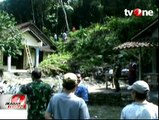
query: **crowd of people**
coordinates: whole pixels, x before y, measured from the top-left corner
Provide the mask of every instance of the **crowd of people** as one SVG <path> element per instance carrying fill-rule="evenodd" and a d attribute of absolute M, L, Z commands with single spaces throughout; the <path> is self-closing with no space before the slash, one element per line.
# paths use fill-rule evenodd
<path fill-rule="evenodd" d="M 67 32 L 63 32 L 59 35 L 58 36 L 55 32 L 54 36 L 54 40 L 57 41 L 58 41 L 61 36 L 61 39 L 65 42 L 66 41 L 68 36 Z"/>
<path fill-rule="evenodd" d="M 84 81 L 80 73 L 67 73 L 63 75 L 62 91 L 61 89 L 61 91 L 57 93 L 53 93 L 51 86 L 41 80 L 41 73 L 40 69 L 36 68 L 31 73 L 32 82 L 22 86 L 21 87 L 18 93 L 19 94 L 23 94 L 27 95 L 28 115 L 28 119 L 90 119 L 91 117 L 89 113 L 88 105 L 89 101 L 89 92 L 87 86 L 85 86 Z M 124 107 L 121 112 L 121 119 L 158 119 L 158 106 L 152 103 L 148 102 L 148 100 L 147 100 L 150 90 L 149 86 L 145 81 L 139 80 L 135 80 L 128 88 L 128 90 L 131 90 L 131 94 L 134 101 L 134 102 Z M 114 68 L 116 72 L 120 71 L 120 67 L 118 63 L 117 63 Z M 116 89 L 116 90 L 120 90 L 118 83 L 115 83 L 117 88 Z M 117 81 L 118 79 L 119 73 L 115 74 Z"/>

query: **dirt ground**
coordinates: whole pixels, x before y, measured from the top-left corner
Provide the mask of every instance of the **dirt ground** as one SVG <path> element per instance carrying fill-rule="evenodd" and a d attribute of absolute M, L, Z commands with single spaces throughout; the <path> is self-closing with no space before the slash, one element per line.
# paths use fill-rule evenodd
<path fill-rule="evenodd" d="M 91 105 L 93 106 L 88 105 L 88 107 L 90 114 L 91 119 L 120 119 L 120 115 L 122 108 L 123 107 L 115 106 L 111 106 L 105 105 L 101 106 L 97 105 Z"/>
<path fill-rule="evenodd" d="M 88 104 L 89 111 L 90 113 L 91 119 L 118 119 L 120 118 L 120 114 L 122 109 L 122 107 L 118 106 L 100 105 L 90 105 Z M 89 93 L 100 92 L 108 93 L 111 92 L 115 92 L 115 89 L 111 82 L 108 82 L 108 88 L 106 88 L 106 84 L 105 82 L 87 81 L 83 83 L 88 87 Z M 13 84 L 17 83 L 26 84 L 32 81 L 29 74 L 23 74 L 23 76 L 16 75 L 8 73 L 5 73 L 4 75 L 4 79 L 8 81 L 8 83 Z M 42 78 L 43 81 L 49 83 L 51 85 L 56 85 L 58 90 L 59 86 L 60 88 L 61 82 L 61 81 L 56 78 L 48 77 L 46 78 Z M 128 85 L 126 82 L 127 81 L 120 81 L 121 90 L 122 89 L 124 88 L 125 92 Z M 156 98 L 158 101 L 158 93 L 154 92 L 156 93 L 151 95 Z M 26 115 L 26 111 L 22 117 L 23 119 Z"/>
<path fill-rule="evenodd" d="M 121 108 L 120 107 L 104 106 L 93 105 L 93 106 L 88 105 L 88 107 L 91 119 L 119 119 L 120 117 Z M 0 119 L 27 119 L 27 111 L 25 110 L 0 110 Z"/>

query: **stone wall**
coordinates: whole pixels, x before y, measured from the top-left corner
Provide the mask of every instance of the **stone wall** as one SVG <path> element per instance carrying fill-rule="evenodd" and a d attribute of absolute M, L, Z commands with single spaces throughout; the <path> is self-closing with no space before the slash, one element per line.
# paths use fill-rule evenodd
<path fill-rule="evenodd" d="M 127 104 L 132 102 L 132 100 L 130 94 L 114 93 L 90 93 L 89 96 L 89 104 L 105 105 L 119 106 L 123 106 Z"/>
<path fill-rule="evenodd" d="M 125 93 L 119 92 L 121 93 L 90 93 L 89 96 L 89 104 L 92 105 L 96 104 L 97 105 L 103 105 L 118 106 L 124 106 L 134 101 L 132 99 L 130 93 Z M 154 91 L 156 92 L 151 92 L 150 95 L 149 101 L 154 103 L 158 105 L 158 92 Z"/>

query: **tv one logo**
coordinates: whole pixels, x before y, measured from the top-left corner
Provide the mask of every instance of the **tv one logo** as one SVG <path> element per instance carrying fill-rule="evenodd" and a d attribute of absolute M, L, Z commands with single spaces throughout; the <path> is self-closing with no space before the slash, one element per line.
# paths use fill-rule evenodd
<path fill-rule="evenodd" d="M 8 109 L 26 109 L 26 97 L 27 96 L 23 95 L 15 94 L 17 95 L 13 95 L 10 100 L 10 102 L 6 102 L 6 104 L 8 107 Z"/>
<path fill-rule="evenodd" d="M 125 9 L 124 12 L 125 16 L 132 16 L 133 15 L 137 17 L 146 16 L 153 16 L 154 12 L 153 14 L 153 10 L 142 10 L 139 8 L 135 8 L 137 9 L 131 10 Z"/>
<path fill-rule="evenodd" d="M 27 99 L 26 95 L 17 94 L 15 95 L 0 95 L 0 109 L 26 109 L 27 105 L 26 104 L 26 99 Z"/>

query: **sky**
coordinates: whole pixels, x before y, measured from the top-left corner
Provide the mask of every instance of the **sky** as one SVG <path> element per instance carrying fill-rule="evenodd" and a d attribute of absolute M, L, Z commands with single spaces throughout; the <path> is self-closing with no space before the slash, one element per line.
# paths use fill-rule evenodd
<path fill-rule="evenodd" d="M 3 2 L 5 0 L 0 0 L 0 2 Z"/>

